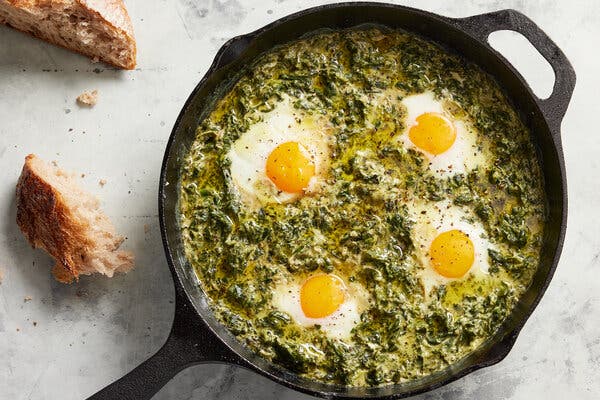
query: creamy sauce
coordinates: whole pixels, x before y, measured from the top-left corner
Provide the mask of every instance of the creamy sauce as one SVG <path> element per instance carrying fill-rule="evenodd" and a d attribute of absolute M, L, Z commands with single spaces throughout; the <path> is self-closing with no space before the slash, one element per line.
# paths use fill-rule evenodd
<path fill-rule="evenodd" d="M 183 165 L 181 188 L 181 226 L 188 260 L 197 273 L 217 317 L 239 340 L 263 357 L 311 379 L 354 386 L 379 385 L 407 381 L 438 371 L 467 355 L 498 330 L 530 282 L 538 263 L 546 210 L 539 166 L 529 133 L 491 77 L 473 65 L 431 43 L 402 32 L 371 29 L 321 33 L 276 49 L 259 57 L 200 124 L 195 141 Z M 236 142 L 271 118 L 283 100 L 291 102 L 298 132 L 310 121 L 318 121 L 316 143 L 325 134 L 330 139 L 318 190 L 283 201 L 270 201 L 266 195 L 255 195 L 249 207 L 248 196 L 232 178 L 230 153 Z M 446 203 L 477 235 L 482 266 L 480 274 L 473 270 L 460 279 L 433 280 L 425 285 L 425 262 L 419 254 L 419 210 L 423 211 Z M 320 325 L 300 324 L 273 301 L 273 293 L 281 293 L 281 282 L 298 282 L 316 273 L 334 273 L 362 294 L 355 308 L 361 317 L 348 319 L 353 326 L 348 335 L 330 335 Z M 429 101 L 471 135 L 466 142 L 465 169 L 439 172 L 430 168 L 428 157 L 401 140 L 410 113 L 403 98 L 430 92 Z"/>

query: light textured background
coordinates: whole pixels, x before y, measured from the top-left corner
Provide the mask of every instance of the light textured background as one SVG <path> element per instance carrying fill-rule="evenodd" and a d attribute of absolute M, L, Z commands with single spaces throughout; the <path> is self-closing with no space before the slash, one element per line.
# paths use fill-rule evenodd
<path fill-rule="evenodd" d="M 322 2 L 301 0 L 253 1 L 223 0 L 127 0 L 140 50 L 138 70 L 127 72 L 117 71 L 0 26 L 0 269 L 4 277 L 0 287 L 0 399 L 83 399 L 125 373 L 155 352 L 166 339 L 173 316 L 173 287 L 161 246 L 157 215 L 157 183 L 164 147 L 177 114 L 192 88 L 205 72 L 218 48 L 231 36 L 251 31 L 284 15 Z M 598 183 L 600 144 L 598 136 L 600 58 L 596 43 L 600 35 L 600 2 L 592 0 L 434 1 L 412 1 L 401 2 L 450 16 L 465 16 L 503 8 L 517 8 L 537 22 L 562 48 L 574 64 L 578 77 L 577 89 L 563 124 L 563 140 L 568 171 L 570 204 L 567 238 L 559 268 L 542 302 L 525 327 L 509 357 L 496 366 L 481 370 L 418 399 L 600 399 L 600 237 L 598 229 L 600 194 Z M 137 268 L 128 275 L 109 279 L 93 277 L 67 287 L 50 278 L 51 259 L 40 251 L 32 251 L 15 225 L 14 186 L 26 153 L 34 152 L 65 167 L 85 173 L 84 185 L 103 199 L 104 208 L 127 238 L 126 246 L 137 254 Z M 228 366 L 202 365 L 183 371 L 158 394 L 155 399 L 286 399 L 307 398 L 247 371 Z M 547 67 L 519 51 L 518 40 L 510 35 L 497 35 L 493 42 L 512 55 L 537 90 L 548 93 L 552 83 Z M 84 90 L 95 88 L 101 93 L 98 105 L 92 109 L 79 108 L 74 99 Z M 103 188 L 98 183 L 100 179 L 108 180 Z"/>

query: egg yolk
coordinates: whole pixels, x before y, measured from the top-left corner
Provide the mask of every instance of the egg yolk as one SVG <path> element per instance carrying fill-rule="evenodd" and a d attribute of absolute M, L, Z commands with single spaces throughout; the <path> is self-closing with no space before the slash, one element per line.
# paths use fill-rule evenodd
<path fill-rule="evenodd" d="M 337 310 L 344 300 L 345 295 L 344 284 L 340 278 L 331 274 L 320 274 L 311 277 L 304 282 L 301 288 L 300 295 L 301 307 L 306 317 L 313 318 L 322 318 L 330 315 Z"/>
<path fill-rule="evenodd" d="M 295 193 L 300 193 L 307 188 L 311 179 L 315 173 L 315 165 L 306 154 L 305 149 L 298 142 L 286 142 L 277 146 L 270 154 L 267 160 L 266 167 L 266 173 L 269 178 L 275 185 L 279 189 L 286 192 Z"/>
<path fill-rule="evenodd" d="M 452 230 L 439 234 L 431 243 L 429 254 L 432 266 L 441 275 L 448 278 L 461 278 L 471 267 L 475 259 L 474 245 L 468 236 L 460 230 Z"/>
<path fill-rule="evenodd" d="M 418 116 L 416 119 L 417 124 L 411 127 L 409 131 L 409 137 L 413 144 L 422 150 L 435 155 L 438 155 L 448 150 L 453 144 L 456 138 L 456 131 L 451 121 L 442 115 L 437 113 L 425 113 Z"/>

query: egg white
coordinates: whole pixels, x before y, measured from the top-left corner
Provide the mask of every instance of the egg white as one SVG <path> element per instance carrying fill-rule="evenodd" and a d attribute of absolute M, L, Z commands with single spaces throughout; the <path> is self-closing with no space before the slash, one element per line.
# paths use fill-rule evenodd
<path fill-rule="evenodd" d="M 306 193 L 316 193 L 325 180 L 324 176 L 329 164 L 329 145 L 331 138 L 327 130 L 327 124 L 321 121 L 322 118 L 307 114 L 300 110 L 294 109 L 291 98 L 284 97 L 270 112 L 262 113 L 262 121 L 255 123 L 234 142 L 226 157 L 231 161 L 230 169 L 233 182 L 244 203 L 251 208 L 256 208 L 269 203 L 287 203 L 295 200 L 304 193 L 289 193 L 279 190 L 268 177 L 266 173 L 266 162 L 271 152 L 280 144 L 291 141 L 299 143 L 315 165 L 315 174 L 309 183 Z"/>
<path fill-rule="evenodd" d="M 493 247 L 483 226 L 476 220 L 467 216 L 461 208 L 447 201 L 443 202 L 411 204 L 409 211 L 414 222 L 411 234 L 417 259 L 422 268 L 418 272 L 418 276 L 427 295 L 435 287 L 447 284 L 453 281 L 466 279 L 470 275 L 481 278 L 487 276 L 489 271 L 488 250 Z M 429 250 L 432 242 L 441 233 L 455 229 L 461 231 L 467 235 L 473 244 L 475 255 L 473 265 L 461 278 L 448 278 L 441 275 L 433 268 L 430 261 Z"/>
<path fill-rule="evenodd" d="M 437 100 L 433 92 L 428 91 L 420 94 L 407 96 L 401 100 L 402 105 L 406 108 L 405 127 L 399 138 L 404 147 L 416 150 L 424 154 L 429 163 L 429 167 L 433 174 L 441 178 L 470 171 L 485 163 L 485 157 L 477 142 L 477 130 L 469 123 L 451 114 L 440 100 Z M 434 155 L 417 147 L 410 139 L 408 134 L 411 127 L 417 124 L 416 118 L 425 113 L 437 113 L 443 115 L 453 122 L 457 134 L 456 139 L 452 146 L 442 154 Z"/>
<path fill-rule="evenodd" d="M 325 333 L 328 337 L 336 339 L 348 339 L 351 335 L 351 331 L 360 321 L 360 316 L 362 312 L 368 308 L 368 301 L 369 295 L 365 288 L 355 282 L 345 283 L 345 296 L 344 301 L 335 312 L 326 317 L 320 318 L 310 318 L 305 315 L 301 307 L 300 294 L 303 280 L 293 278 L 293 280 L 286 282 L 281 281 L 276 284 L 276 288 L 273 292 L 272 305 L 279 310 L 290 315 L 294 322 L 303 327 L 311 327 L 316 325 L 320 326 L 321 331 Z"/>

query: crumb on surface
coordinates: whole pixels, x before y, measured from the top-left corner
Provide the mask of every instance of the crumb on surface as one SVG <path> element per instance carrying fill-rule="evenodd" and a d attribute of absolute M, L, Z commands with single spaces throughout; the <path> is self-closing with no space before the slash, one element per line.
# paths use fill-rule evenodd
<path fill-rule="evenodd" d="M 27 302 L 32 300 L 32 297 L 30 296 L 25 296 L 24 298 L 24 302 Z"/>
<path fill-rule="evenodd" d="M 105 187 L 103 186 L 108 182 L 104 179 L 100 179 L 99 184 L 101 187 Z"/>
<path fill-rule="evenodd" d="M 91 63 L 95 64 L 100 62 L 100 58 L 97 56 L 93 56 L 95 57 L 91 58 Z"/>
<path fill-rule="evenodd" d="M 90 91 L 86 91 L 81 94 L 77 97 L 77 102 L 81 105 L 92 107 L 97 104 L 98 98 L 98 91 L 94 89 L 94 90 Z"/>
<path fill-rule="evenodd" d="M 150 227 L 149 224 L 144 224 L 144 233 L 146 234 L 150 231 Z"/>

